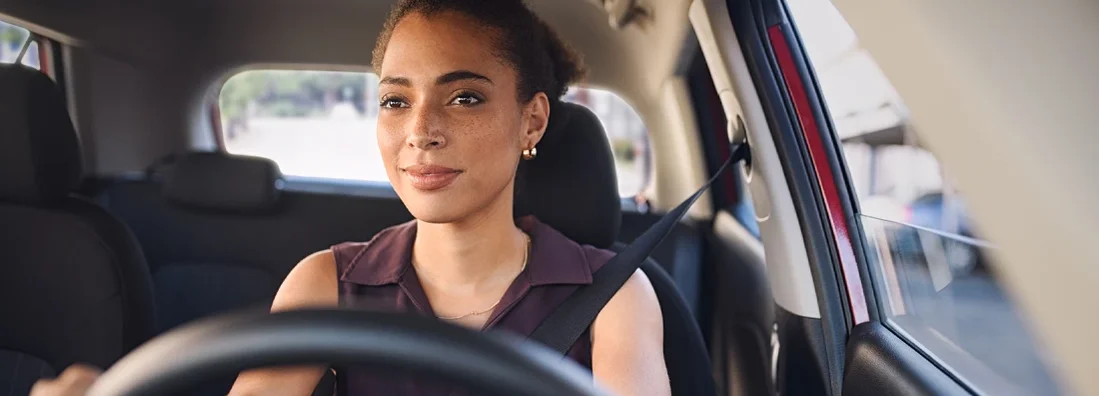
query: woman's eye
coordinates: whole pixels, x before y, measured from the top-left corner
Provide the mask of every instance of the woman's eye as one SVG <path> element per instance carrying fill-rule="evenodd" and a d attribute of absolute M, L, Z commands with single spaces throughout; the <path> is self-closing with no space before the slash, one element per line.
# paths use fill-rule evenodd
<path fill-rule="evenodd" d="M 482 103 L 480 98 L 470 94 L 461 94 L 453 99 L 451 103 L 455 105 L 466 106 L 470 106 Z"/>
<path fill-rule="evenodd" d="M 390 109 L 407 107 L 407 104 L 402 100 L 398 98 L 386 98 L 381 101 L 380 106 L 383 108 L 388 108 Z"/>

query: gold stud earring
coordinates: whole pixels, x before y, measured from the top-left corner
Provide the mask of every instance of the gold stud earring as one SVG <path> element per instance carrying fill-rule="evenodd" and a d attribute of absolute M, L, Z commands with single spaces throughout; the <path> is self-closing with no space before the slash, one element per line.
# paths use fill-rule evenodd
<path fill-rule="evenodd" d="M 522 159 L 527 160 L 532 160 L 536 158 L 538 153 L 537 154 L 537 149 L 536 147 L 532 147 L 529 149 L 524 149 L 522 152 Z"/>

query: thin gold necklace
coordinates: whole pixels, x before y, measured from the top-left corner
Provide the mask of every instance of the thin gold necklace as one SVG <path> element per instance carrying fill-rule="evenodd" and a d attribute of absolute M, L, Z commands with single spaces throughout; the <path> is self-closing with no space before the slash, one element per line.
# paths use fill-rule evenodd
<path fill-rule="evenodd" d="M 496 302 L 489 307 L 483 310 L 471 312 L 463 315 L 453 316 L 441 316 L 435 315 L 440 319 L 450 321 L 459 320 L 467 317 L 481 315 L 493 311 L 499 304 L 502 300 L 503 296 L 501 296 Z M 531 239 L 528 234 L 524 233 L 526 241 L 526 245 L 524 251 L 522 266 L 519 272 L 520 274 L 525 270 L 528 261 L 531 244 Z"/>

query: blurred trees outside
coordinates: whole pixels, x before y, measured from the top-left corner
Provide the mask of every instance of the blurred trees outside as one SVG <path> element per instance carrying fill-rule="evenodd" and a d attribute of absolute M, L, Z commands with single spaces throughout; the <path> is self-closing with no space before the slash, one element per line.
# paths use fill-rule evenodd
<path fill-rule="evenodd" d="M 233 119 L 252 116 L 271 117 L 308 117 L 326 113 L 335 103 L 346 102 L 353 105 L 361 113 L 366 111 L 365 93 L 368 83 L 368 73 L 319 72 L 292 70 L 254 70 L 240 73 L 227 80 L 221 91 L 219 107 L 224 118 Z"/>
<path fill-rule="evenodd" d="M 0 62 L 5 63 L 10 63 L 14 61 L 23 45 L 29 37 L 29 32 L 25 29 L 0 21 Z"/>

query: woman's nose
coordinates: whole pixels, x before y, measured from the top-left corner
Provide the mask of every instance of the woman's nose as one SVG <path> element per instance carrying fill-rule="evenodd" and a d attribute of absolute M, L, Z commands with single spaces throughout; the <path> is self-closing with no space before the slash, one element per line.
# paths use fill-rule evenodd
<path fill-rule="evenodd" d="M 417 133 L 409 136 L 408 143 L 409 147 L 427 150 L 442 148 L 445 144 L 445 140 L 440 134 L 423 134 Z"/>
<path fill-rule="evenodd" d="M 446 139 L 441 130 L 438 116 L 428 109 L 422 109 L 416 112 L 411 132 L 408 137 L 407 141 L 408 147 L 424 150 L 438 149 L 446 146 Z"/>

